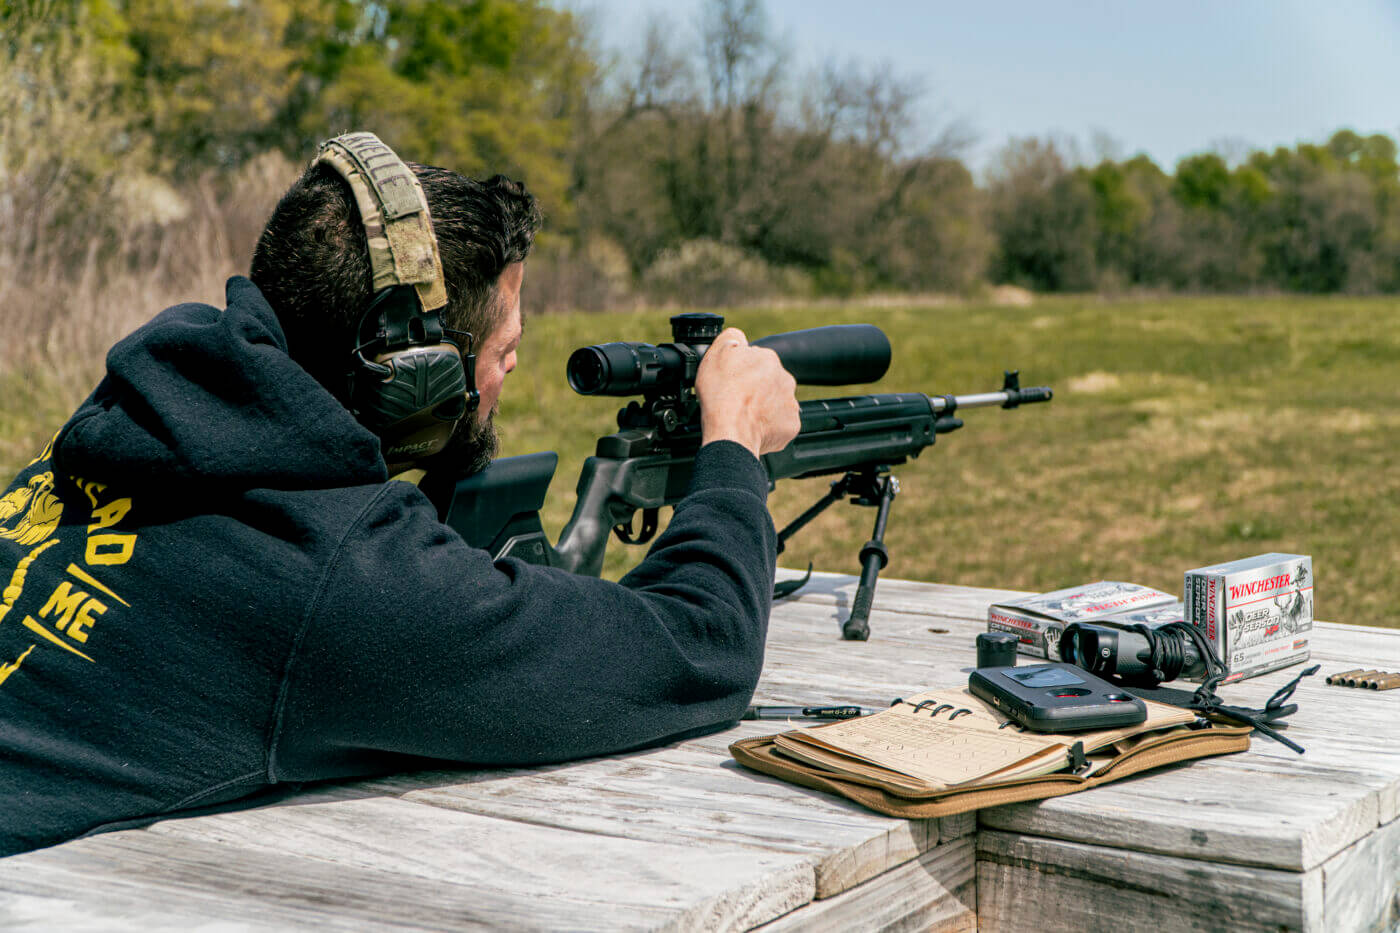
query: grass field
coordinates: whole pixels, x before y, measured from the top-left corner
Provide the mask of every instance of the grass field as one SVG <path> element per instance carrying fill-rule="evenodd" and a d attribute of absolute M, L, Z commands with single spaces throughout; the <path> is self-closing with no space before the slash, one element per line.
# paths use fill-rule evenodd
<path fill-rule="evenodd" d="M 753 336 L 831 323 L 871 322 L 885 329 L 895 347 L 892 369 L 877 387 L 801 390 L 809 398 L 873 391 L 964 393 L 999 389 L 1002 368 L 1021 368 L 1024 383 L 1052 385 L 1054 402 L 1010 412 L 993 409 L 966 412 L 966 426 L 895 472 L 902 484 L 886 537 L 892 559 L 885 575 L 926 581 L 1044 590 L 1100 579 L 1131 580 L 1179 593 L 1185 569 L 1273 550 L 1313 555 L 1319 618 L 1369 625 L 1400 626 L 1400 471 L 1393 456 L 1400 417 L 1400 300 L 1260 297 L 1110 301 L 1093 298 L 1038 299 L 1030 308 L 965 305 L 741 309 L 726 316 Z M 618 400 L 577 397 L 565 386 L 563 364 L 573 347 L 608 340 L 666 341 L 668 312 L 530 317 L 518 371 L 507 382 L 501 415 L 504 455 L 554 448 L 562 459 L 544 521 L 553 538 L 571 510 L 579 467 L 598 436 L 613 430 Z M 28 459 L 81 394 L 68 380 L 42 379 L 21 368 L 0 376 L 0 468 L 7 475 Z M 856 553 L 870 533 L 874 510 L 837 505 L 790 542 L 783 565 L 857 573 Z M 780 526 L 826 491 L 826 479 L 782 483 L 769 502 Z M 614 542 L 609 547 L 608 574 L 614 577 L 641 555 Z"/>

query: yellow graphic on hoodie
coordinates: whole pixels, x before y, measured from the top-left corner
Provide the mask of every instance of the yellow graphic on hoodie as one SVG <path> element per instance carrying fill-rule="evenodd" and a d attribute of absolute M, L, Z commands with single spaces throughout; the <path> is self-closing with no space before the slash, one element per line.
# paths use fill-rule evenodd
<path fill-rule="evenodd" d="M 15 489 L 0 499 L 0 538 L 11 540 L 23 546 L 35 545 L 49 537 L 58 526 L 63 508 L 63 502 L 53 494 L 54 478 L 52 472 L 45 472 L 30 478 L 26 486 Z"/>
<path fill-rule="evenodd" d="M 14 661 L 9 663 L 0 664 L 0 684 L 3 684 L 6 679 L 20 667 L 23 662 L 34 649 L 36 645 L 32 644 Z"/>
<path fill-rule="evenodd" d="M 135 549 L 137 534 L 118 530 L 133 506 L 130 497 L 105 497 L 106 485 L 73 477 L 71 482 L 92 504 L 81 566 L 70 562 L 63 574 L 46 573 L 41 585 L 52 592 L 30 605 L 28 615 L 21 609 L 14 618 L 37 639 L 10 661 L 0 661 L 0 686 L 19 670 L 37 646 L 47 643 L 92 664 L 89 640 L 103 616 L 113 604 L 129 608 L 130 604 L 85 568 L 103 568 L 128 563 Z M 0 498 L 0 538 L 27 548 L 0 594 L 0 622 L 4 622 L 25 592 L 25 584 L 32 567 L 45 551 L 61 542 L 54 535 L 64 511 L 64 501 L 56 495 L 53 472 L 41 472 Z M 46 461 L 52 449 L 52 442 L 30 465 Z"/>

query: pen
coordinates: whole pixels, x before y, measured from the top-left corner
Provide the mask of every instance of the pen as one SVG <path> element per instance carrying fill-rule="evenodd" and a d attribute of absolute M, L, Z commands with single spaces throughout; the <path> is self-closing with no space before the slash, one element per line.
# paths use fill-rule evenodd
<path fill-rule="evenodd" d="M 864 715 L 870 712 L 856 705 L 818 706 L 749 706 L 742 719 L 747 720 L 801 718 L 806 718 L 840 720 L 854 718 Z"/>

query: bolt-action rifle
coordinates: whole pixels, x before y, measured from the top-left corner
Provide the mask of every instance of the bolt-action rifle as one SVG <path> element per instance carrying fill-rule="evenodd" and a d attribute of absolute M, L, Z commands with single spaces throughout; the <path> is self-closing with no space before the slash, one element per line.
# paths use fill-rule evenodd
<path fill-rule="evenodd" d="M 616 342 L 577 349 L 566 364 L 570 387 L 583 395 L 639 396 L 618 413 L 619 432 L 600 438 L 595 455 L 584 461 L 574 513 L 554 546 L 547 541 L 538 515 L 559 459 L 553 451 L 496 459 L 486 470 L 464 479 L 429 474 L 420 485 L 439 508 L 440 517 L 470 544 L 488 550 L 495 558 L 511 557 L 593 576 L 600 574 L 609 531 L 626 544 L 646 544 L 657 532 L 660 507 L 678 504 L 688 487 L 700 441 L 699 405 L 692 387 L 701 357 L 723 328 L 722 316 L 693 312 L 672 317 L 673 344 Z M 1007 372 L 1000 391 L 968 395 L 881 394 L 800 402 L 801 432 L 785 449 L 760 458 L 770 480 L 841 474 L 823 497 L 778 533 L 778 548 L 826 508 L 841 499 L 878 509 L 871 538 L 860 550 L 861 576 L 850 618 L 842 625 L 845 639 L 865 640 L 877 576 L 889 560 L 883 539 L 890 508 L 900 486 L 889 471 L 964 424 L 954 413 L 963 409 L 996 406 L 1007 409 L 1052 398 L 1049 387 L 1020 387 L 1017 372 Z M 838 385 L 874 382 L 886 374 L 892 349 L 884 333 L 872 325 L 837 325 L 775 335 L 752 342 L 773 349 L 800 385 Z M 781 584 L 774 596 L 789 595 L 806 580 Z M 641 527 L 633 529 L 637 512 L 641 512 Z"/>

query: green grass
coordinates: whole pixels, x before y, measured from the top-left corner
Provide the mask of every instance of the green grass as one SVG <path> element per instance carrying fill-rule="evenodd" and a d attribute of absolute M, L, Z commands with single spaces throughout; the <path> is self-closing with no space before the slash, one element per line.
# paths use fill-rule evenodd
<path fill-rule="evenodd" d="M 1131 580 L 1179 593 L 1185 569 L 1273 550 L 1313 555 L 1319 618 L 1369 625 L 1400 626 L 1400 473 L 1393 460 L 1400 414 L 1400 300 L 1287 297 L 1109 301 L 1092 298 L 1039 299 L 1032 307 L 825 307 L 732 311 L 726 318 L 753 336 L 831 323 L 871 322 L 885 329 L 895 347 L 893 365 L 874 391 L 974 392 L 997 389 L 1003 368 L 1019 367 L 1025 384 L 1049 384 L 1057 395 L 1052 403 L 1009 412 L 994 409 L 965 412 L 966 426 L 895 472 L 903 484 L 885 537 L 892 557 L 885 575 L 946 583 L 1044 590 L 1100 579 Z M 564 360 L 575 346 L 615 339 L 665 341 L 668 312 L 531 317 L 518 369 L 506 385 L 500 418 L 504 455 L 555 449 L 562 459 L 544 518 L 552 538 L 569 518 L 579 469 L 599 435 L 612 431 L 619 400 L 577 397 L 563 379 Z M 9 474 L 37 450 L 65 412 L 88 387 L 66 394 L 24 383 L 16 372 L 0 379 L 5 398 L 26 401 L 22 411 L 7 400 L 0 418 L 0 466 Z M 790 542 L 784 566 L 857 573 L 857 551 L 869 535 L 875 510 L 836 505 Z M 826 479 L 782 483 L 769 502 L 780 526 L 826 491 Z M 606 573 L 617 577 L 642 551 L 611 542 Z M 801 390 L 806 398 L 866 391 L 873 387 Z"/>
<path fill-rule="evenodd" d="M 1088 299 L 1042 299 L 1028 309 L 969 306 L 738 310 L 726 316 L 751 336 L 824 324 L 868 321 L 885 329 L 895 347 L 891 371 L 874 390 L 966 393 L 999 388 L 1003 368 L 1020 368 L 1025 383 L 1053 386 L 1053 403 L 1008 412 L 994 409 L 965 412 L 966 426 L 895 472 L 903 484 L 887 531 L 891 576 L 957 584 L 1046 590 L 1098 579 L 1131 580 L 1178 593 L 1186 569 L 1274 550 L 1314 555 L 1319 617 L 1352 623 L 1395 626 L 1400 589 L 1400 471 L 1393 462 L 1400 421 L 1400 302 L 1393 299 L 1223 298 L 1111 301 Z M 562 458 L 544 523 L 553 536 L 568 518 L 580 464 L 598 435 L 612 430 L 616 401 L 572 396 L 561 374 L 570 349 L 607 339 L 666 340 L 667 313 L 535 317 L 530 322 L 518 372 L 508 381 L 501 416 L 505 454 L 555 448 Z M 870 533 L 875 510 L 836 505 L 790 542 L 783 565 L 856 573 L 858 550 Z M 769 503 L 780 525 L 824 493 L 827 479 L 782 482 Z M 615 576 L 640 555 L 613 541 L 606 572 Z M 803 388 L 805 398 L 866 391 Z"/>

